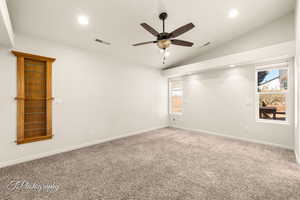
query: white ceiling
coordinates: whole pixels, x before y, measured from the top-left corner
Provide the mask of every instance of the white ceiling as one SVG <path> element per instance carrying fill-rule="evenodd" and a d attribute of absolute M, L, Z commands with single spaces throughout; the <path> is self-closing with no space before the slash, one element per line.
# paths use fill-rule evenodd
<path fill-rule="evenodd" d="M 14 44 L 14 37 L 10 19 L 7 7 L 6 1 L 4 0 L 0 0 L 0 44 L 1 46 L 12 47 Z"/>
<path fill-rule="evenodd" d="M 181 0 L 109 0 L 107 1 L 95 0 L 8 0 L 8 6 L 12 20 L 15 32 L 59 42 L 82 48 L 89 49 L 124 58 L 134 62 L 139 63 L 158 68 L 162 68 L 171 66 L 193 55 L 201 54 L 205 49 L 199 49 L 201 45 L 209 41 L 216 45 L 223 43 L 249 31 L 257 28 L 262 25 L 270 22 L 294 10 L 295 0 L 189 0 L 185 1 Z M 147 41 L 155 39 L 152 35 L 144 30 L 139 24 L 145 22 L 157 29 L 160 32 L 162 28 L 161 22 L 158 18 L 158 14 L 162 11 L 167 11 L 169 15 L 166 24 L 166 28 L 169 32 L 180 26 L 193 22 L 196 28 L 177 38 L 194 42 L 196 44 L 192 48 L 176 46 L 170 48 L 171 55 L 168 59 L 166 64 L 162 65 L 161 55 L 157 46 L 153 44 L 137 47 L 130 46 L 134 43 Z M 77 23 L 77 19 L 78 15 L 88 15 L 90 23 L 86 26 L 82 26 Z M 240 15 L 234 19 L 227 18 L 228 12 L 231 8 L 239 9 Z M 109 46 L 96 43 L 93 40 L 97 37 L 113 44 Z"/>

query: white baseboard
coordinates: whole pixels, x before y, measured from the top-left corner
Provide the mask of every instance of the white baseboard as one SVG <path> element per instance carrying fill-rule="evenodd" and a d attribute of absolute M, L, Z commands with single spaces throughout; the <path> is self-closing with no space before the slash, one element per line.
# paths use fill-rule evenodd
<path fill-rule="evenodd" d="M 123 135 L 95 141 L 93 141 L 77 145 L 56 150 L 43 153 L 36 154 L 24 157 L 19 159 L 11 160 L 3 162 L 0 163 L 0 168 L 1 168 L 17 164 L 29 161 L 34 160 L 45 157 L 51 156 L 57 154 L 74 150 L 102 143 L 119 139 L 131 136 L 137 135 L 151 131 L 163 128 L 165 128 L 168 126 L 160 126 L 162 127 L 157 127 L 144 130 L 137 131 L 129 133 L 123 134 Z"/>
<path fill-rule="evenodd" d="M 195 129 L 188 128 L 176 126 L 171 126 L 174 128 L 176 128 L 191 131 L 199 132 L 212 135 L 220 136 L 224 137 L 238 140 L 243 141 L 254 143 L 262 144 L 272 146 L 278 147 L 290 150 L 294 150 L 294 149 L 288 146 L 267 142 L 255 140 L 246 138 L 238 137 L 226 134 L 219 133 L 205 130 Z"/>

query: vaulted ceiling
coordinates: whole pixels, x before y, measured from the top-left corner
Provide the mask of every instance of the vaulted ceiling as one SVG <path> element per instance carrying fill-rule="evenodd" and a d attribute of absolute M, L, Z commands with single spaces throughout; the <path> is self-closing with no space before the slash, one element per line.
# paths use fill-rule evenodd
<path fill-rule="evenodd" d="M 93 50 L 103 53 L 119 57 L 138 63 L 153 67 L 160 68 L 168 67 L 185 59 L 191 55 L 201 54 L 206 48 L 200 48 L 203 44 L 209 41 L 215 45 L 231 40 L 236 37 L 270 22 L 292 11 L 295 5 L 295 0 L 228 0 L 224 1 L 216 0 L 190 0 L 186 1 L 180 0 L 111 0 L 107 1 L 91 0 L 26 0 L 22 1 L 18 0 L 7 1 L 14 29 L 16 34 L 22 34 L 58 42 L 69 45 L 85 49 Z M 140 26 L 140 23 L 145 22 L 157 29 L 159 31 L 163 30 L 161 22 L 158 18 L 159 13 L 163 11 L 167 11 L 169 16 L 166 22 L 166 27 L 167 31 L 173 30 L 187 23 L 192 22 L 195 24 L 196 28 L 178 38 L 182 39 L 192 41 L 196 44 L 191 48 L 176 46 L 169 47 L 171 53 L 165 65 L 162 64 L 162 56 L 157 46 L 154 44 L 136 47 L 131 46 L 134 43 L 152 40 L 155 38 Z M 83 26 L 78 24 L 77 19 L 78 15 L 86 15 L 89 19 L 89 25 Z M 233 8 L 237 9 L 240 14 L 235 19 L 228 18 L 228 11 Z M 94 42 L 94 38 L 99 38 L 113 43 L 109 46 Z"/>

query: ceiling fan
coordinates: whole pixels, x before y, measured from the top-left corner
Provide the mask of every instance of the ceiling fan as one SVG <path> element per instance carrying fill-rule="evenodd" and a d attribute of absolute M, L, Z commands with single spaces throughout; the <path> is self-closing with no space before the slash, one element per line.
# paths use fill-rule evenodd
<path fill-rule="evenodd" d="M 193 23 L 189 23 L 169 33 L 165 31 L 165 20 L 167 19 L 168 15 L 165 11 L 159 15 L 159 20 L 160 18 L 163 22 L 163 32 L 160 33 L 153 28 L 149 25 L 145 23 L 141 23 L 141 26 L 157 38 L 155 41 L 151 41 L 134 44 L 132 45 L 134 46 L 138 46 L 147 44 L 156 43 L 157 44 L 159 48 L 164 50 L 168 48 L 171 44 L 176 45 L 188 47 L 192 47 L 194 43 L 187 41 L 182 40 L 174 39 L 181 35 L 189 31 L 195 27 Z"/>
<path fill-rule="evenodd" d="M 97 38 L 96 37 L 95 42 L 101 43 L 106 45 L 110 45 L 112 43 L 108 42 L 107 42 L 103 40 Z"/>

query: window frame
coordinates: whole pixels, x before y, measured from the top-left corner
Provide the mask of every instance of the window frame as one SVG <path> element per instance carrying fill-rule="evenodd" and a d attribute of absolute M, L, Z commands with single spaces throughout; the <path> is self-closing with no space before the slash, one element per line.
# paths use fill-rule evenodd
<path fill-rule="evenodd" d="M 181 115 L 179 116 L 183 115 L 183 106 L 184 96 L 184 92 L 183 83 L 184 83 L 182 79 L 169 79 L 168 82 L 168 105 L 169 103 L 168 107 L 169 111 L 168 110 L 169 115 Z M 171 82 L 173 81 L 181 81 L 182 83 L 182 107 L 181 112 L 172 112 L 172 91 Z"/>
<path fill-rule="evenodd" d="M 290 96 L 291 84 L 290 86 L 291 80 L 290 82 L 291 77 L 290 70 L 290 62 L 286 61 L 288 62 L 280 62 L 272 64 L 263 65 L 259 65 L 255 67 L 255 84 L 254 82 L 255 88 L 254 86 L 255 92 L 255 118 L 256 122 L 269 123 L 277 124 L 290 125 L 290 104 L 291 106 Z M 286 119 L 285 121 L 269 119 L 260 119 L 259 112 L 259 95 L 262 94 L 284 94 L 286 98 Z M 258 78 L 258 72 L 263 71 L 269 70 L 273 70 L 274 69 L 282 69 L 287 70 L 288 78 L 287 82 L 288 86 L 286 91 L 278 92 L 258 92 L 258 84 L 257 86 Z"/>

